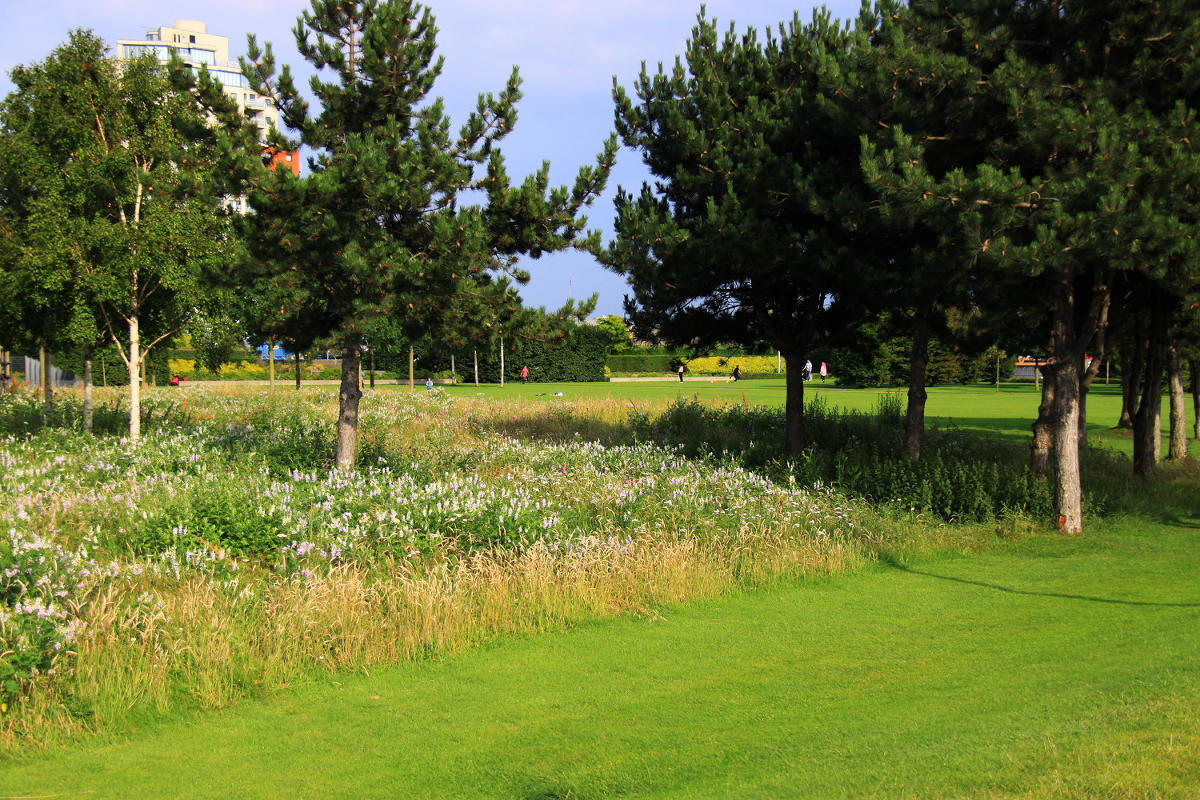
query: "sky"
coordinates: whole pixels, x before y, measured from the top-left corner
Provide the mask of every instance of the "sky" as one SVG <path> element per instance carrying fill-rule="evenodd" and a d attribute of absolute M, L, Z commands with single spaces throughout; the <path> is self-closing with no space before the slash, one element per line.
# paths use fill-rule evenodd
<path fill-rule="evenodd" d="M 613 126 L 612 80 L 630 89 L 644 61 L 652 71 L 661 62 L 669 67 L 683 51 L 700 9 L 700 3 L 686 0 L 432 0 L 428 4 L 437 20 L 439 53 L 446 58 L 443 73 L 433 93 L 444 98 L 454 127 L 461 125 L 481 92 L 500 92 L 514 64 L 524 80 L 517 125 L 501 146 L 510 176 L 516 183 L 549 159 L 552 182 L 571 184 L 580 165 L 594 162 Z M 297 74 L 304 74 L 291 31 L 307 0 L 0 0 L 5 25 L 0 38 L 0 96 L 13 90 L 8 75 L 14 66 L 43 60 L 75 28 L 89 28 L 111 45 L 119 38 L 141 38 L 146 31 L 182 19 L 205 21 L 209 33 L 230 37 L 231 58 L 244 53 L 247 32 L 273 44 L 278 64 L 289 63 Z M 623 277 L 602 268 L 589 254 L 571 251 L 521 261 L 532 277 L 521 293 L 526 305 L 559 308 L 569 297 L 577 300 L 599 293 L 596 315 L 621 314 L 628 287 Z M 857 16 L 859 0 L 813 3 L 801 0 L 708 0 L 704 7 L 723 29 L 733 23 L 737 30 L 774 28 L 798 14 L 807 22 L 816 6 L 826 5 L 835 19 L 847 20 Z M 649 177 L 636 152 L 622 148 L 606 191 L 587 211 L 589 227 L 601 230 L 605 242 L 612 237 L 613 201 L 618 185 L 636 191 Z"/>

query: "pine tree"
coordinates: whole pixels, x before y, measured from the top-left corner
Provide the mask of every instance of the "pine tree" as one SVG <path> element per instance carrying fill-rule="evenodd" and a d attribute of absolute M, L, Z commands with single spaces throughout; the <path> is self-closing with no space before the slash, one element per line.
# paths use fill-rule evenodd
<path fill-rule="evenodd" d="M 343 353 L 336 464 L 352 469 L 356 451 L 359 362 L 367 320 L 379 315 L 393 317 L 401 329 L 417 335 L 442 319 L 447 309 L 462 306 L 476 285 L 485 285 L 519 254 L 538 255 L 580 243 L 585 220 L 578 215 L 603 187 L 615 155 L 615 140 L 607 142 L 595 166 L 582 168 L 573 187 L 549 187 L 547 165 L 519 185 L 512 185 L 497 145 L 515 124 L 520 80 L 516 69 L 499 95 L 484 94 L 462 128 L 454 134 L 441 102 L 430 95 L 443 63 L 436 56 L 436 27 L 430 10 L 403 0 L 314 0 L 295 28 L 298 52 L 319 71 L 310 86 L 321 107 L 314 113 L 297 90 L 286 65 L 277 76 L 270 46 L 261 51 L 252 36 L 243 68 L 257 91 L 277 103 L 282 121 L 314 152 L 306 177 L 297 179 L 286 171 L 260 176 L 248 196 L 254 212 L 243 217 L 253 270 L 250 282 L 268 303 L 281 328 L 286 320 L 296 339 L 335 341 Z M 293 145 L 277 134 L 272 144 L 282 147 Z"/>
<path fill-rule="evenodd" d="M 786 446 L 793 453 L 805 445 L 802 364 L 828 331 L 843 326 L 841 295 L 848 281 L 861 279 L 863 267 L 879 257 L 879 243 L 855 233 L 870 203 L 857 174 L 860 155 L 859 137 L 866 116 L 854 63 L 855 36 L 821 10 L 808 25 L 795 18 L 761 43 L 753 30 L 739 37 L 732 27 L 722 36 L 713 20 L 701 15 L 681 58 L 669 69 L 641 73 L 631 96 L 622 86 L 614 89 L 617 129 L 627 146 L 637 149 L 657 182 L 634 195 L 622 190 L 617 197 L 616 237 L 601 257 L 610 267 L 629 277 L 634 293 L 626 303 L 626 314 L 640 338 L 693 346 L 766 340 L 787 359 Z"/>

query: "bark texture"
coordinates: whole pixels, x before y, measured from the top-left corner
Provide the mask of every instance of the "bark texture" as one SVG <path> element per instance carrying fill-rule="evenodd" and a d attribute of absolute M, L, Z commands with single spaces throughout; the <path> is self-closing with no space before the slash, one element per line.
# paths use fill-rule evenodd
<path fill-rule="evenodd" d="M 136 313 L 129 318 L 128 326 L 129 334 L 129 354 L 127 363 L 129 375 L 130 416 L 129 431 L 129 436 L 132 441 L 139 441 L 141 432 L 140 400 L 141 390 L 141 377 L 140 370 L 142 359 L 138 317 Z"/>
<path fill-rule="evenodd" d="M 1193 417 L 1194 421 L 1193 432 L 1194 439 L 1200 440 L 1200 359 L 1194 359 L 1190 361 L 1191 387 L 1193 403 Z"/>
<path fill-rule="evenodd" d="M 1168 351 L 1167 365 L 1170 402 L 1168 461 L 1179 461 L 1187 458 L 1188 450 L 1188 439 L 1186 425 L 1186 402 L 1183 378 L 1183 360 L 1178 345 L 1173 342 Z"/>
<path fill-rule="evenodd" d="M 356 457 L 359 402 L 362 395 L 360 384 L 361 353 L 356 345 L 344 347 L 341 362 L 341 383 L 339 397 L 339 411 L 337 434 L 336 467 L 343 470 L 353 470 Z"/>
<path fill-rule="evenodd" d="M 804 399 L 804 381 L 803 358 L 784 351 L 786 362 L 786 397 L 785 406 L 786 452 L 790 455 L 800 454 L 805 444 L 805 427 L 803 411 Z"/>
<path fill-rule="evenodd" d="M 1052 442 L 1052 423 L 1054 411 L 1055 395 L 1055 387 L 1053 381 L 1047 380 L 1042 383 L 1042 398 L 1038 410 L 1038 416 L 1032 426 L 1033 438 L 1030 448 L 1030 470 L 1032 475 L 1039 480 L 1044 480 L 1049 472 L 1050 455 Z"/>
<path fill-rule="evenodd" d="M 1144 346 L 1146 355 L 1138 407 L 1134 415 L 1133 458 L 1133 472 L 1146 478 L 1156 474 L 1161 447 L 1161 420 L 1162 382 L 1166 357 L 1166 316 L 1161 299 L 1156 297 L 1151 304 L 1151 317 Z"/>

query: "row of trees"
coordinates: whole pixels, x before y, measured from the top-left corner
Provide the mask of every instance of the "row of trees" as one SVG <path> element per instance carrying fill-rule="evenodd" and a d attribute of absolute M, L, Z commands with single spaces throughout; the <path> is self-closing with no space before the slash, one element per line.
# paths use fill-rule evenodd
<path fill-rule="evenodd" d="M 103 42 L 81 30 L 42 63 L 13 71 L 14 90 L 0 111 L 0 345 L 84 350 L 84 392 L 90 392 L 90 353 L 106 341 L 119 341 L 130 372 L 130 436 L 140 435 L 138 372 L 149 347 L 177 333 L 190 317 L 206 321 L 239 319 L 244 327 L 299 352 L 329 342 L 343 353 L 336 464 L 348 468 L 355 458 L 361 352 L 372 330 L 397 332 L 410 342 L 432 332 L 438 340 L 483 346 L 522 321 L 515 284 L 528 279 L 515 260 L 581 244 L 587 239 L 582 211 L 604 187 L 615 155 L 615 136 L 571 186 L 551 187 L 547 165 L 517 184 L 509 178 L 499 144 L 515 125 L 520 79 L 515 69 L 500 94 L 483 94 L 465 123 L 455 131 L 432 90 L 441 69 L 432 14 L 416 3 L 399 0 L 314 0 L 295 28 L 298 51 L 317 71 L 309 85 L 321 108 L 315 112 L 297 89 L 287 65 L 277 72 L 270 44 L 261 50 L 252 35 L 242 68 L 256 92 L 274 102 L 297 141 L 273 130 L 265 152 L 255 129 L 205 71 L 195 74 L 177 60 L 166 70 L 150 56 L 121 64 L 107 57 Z M 268 169 L 270 153 L 303 146 L 313 153 L 306 176 Z M 228 197 L 245 196 L 253 213 L 231 213 Z"/>
<path fill-rule="evenodd" d="M 631 91 L 615 85 L 616 129 L 626 145 L 638 150 L 658 183 L 618 195 L 616 238 L 598 255 L 632 281 L 626 312 L 641 337 L 656 333 L 678 343 L 765 338 L 788 358 L 787 443 L 793 453 L 803 447 L 803 354 L 847 339 L 885 312 L 907 322 L 912 340 L 906 457 L 920 457 L 930 330 L 951 310 L 992 338 L 1048 351 L 1044 397 L 1035 429 L 1033 469 L 1053 475 L 1060 526 L 1069 532 L 1082 528 L 1078 436 L 1089 385 L 1115 339 L 1134 382 L 1135 470 L 1144 475 L 1154 472 L 1163 376 L 1181 387 L 1181 365 L 1197 337 L 1196 221 L 1200 166 L 1197 155 L 1200 22 L 1184 0 L 1163 0 L 1148 7 L 1114 0 L 911 0 L 880 0 L 845 26 L 819 10 L 807 24 L 797 17 L 761 41 L 753 31 L 740 35 L 701 15 L 682 58 L 655 72 L 644 71 Z"/>

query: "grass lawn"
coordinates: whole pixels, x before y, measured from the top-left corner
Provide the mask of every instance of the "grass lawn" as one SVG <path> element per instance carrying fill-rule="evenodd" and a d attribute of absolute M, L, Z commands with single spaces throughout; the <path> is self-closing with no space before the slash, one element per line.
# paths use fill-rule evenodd
<path fill-rule="evenodd" d="M 670 797 L 675 798 L 778 797 L 1196 798 L 1200 789 L 1200 517 L 1175 527 L 1109 523 L 1086 538 L 1034 538 L 979 556 L 882 565 L 860 575 L 787 584 L 638 618 L 588 625 L 560 634 L 509 641 L 482 651 L 294 689 L 220 714 L 163 721 L 119 738 L 0 767 L 3 796 L 316 798 L 473 797 L 526 798 Z"/>

